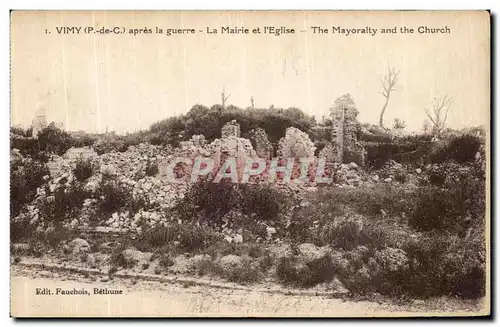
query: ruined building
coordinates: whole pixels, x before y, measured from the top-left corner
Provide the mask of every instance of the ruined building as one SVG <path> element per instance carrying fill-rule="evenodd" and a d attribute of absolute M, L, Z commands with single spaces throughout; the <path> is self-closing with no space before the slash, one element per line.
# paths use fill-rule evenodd
<path fill-rule="evenodd" d="M 227 123 L 222 127 L 221 132 L 221 137 L 224 139 L 229 137 L 232 136 L 239 138 L 241 133 L 240 130 L 240 126 L 237 122 L 236 120 L 232 120 L 232 121 Z"/>
<path fill-rule="evenodd" d="M 249 157 L 255 157 L 256 155 L 251 143 L 248 139 L 241 138 L 240 126 L 235 119 L 227 123 L 222 127 L 221 132 L 222 138 L 214 140 L 209 146 L 216 149 L 225 157 L 234 157 L 238 158 Z"/>
<path fill-rule="evenodd" d="M 331 137 L 333 148 L 333 160 L 336 162 L 355 162 L 362 165 L 364 164 L 366 153 L 363 147 L 357 142 L 357 133 L 360 129 L 360 125 L 357 119 L 359 112 L 355 106 L 354 102 L 349 94 L 345 94 L 335 100 L 334 107 L 330 109 L 332 122 L 332 133 Z"/>
<path fill-rule="evenodd" d="M 38 109 L 36 110 L 35 115 L 32 121 L 32 123 L 33 137 L 37 137 L 38 133 L 47 126 L 47 122 L 45 114 L 45 111 L 41 105 L 37 105 Z"/>
<path fill-rule="evenodd" d="M 213 154 L 212 157 L 214 160 L 214 166 L 219 167 L 223 165 L 229 157 L 236 159 L 237 171 L 239 174 L 243 173 L 245 164 L 247 159 L 257 157 L 256 153 L 249 139 L 239 137 L 241 136 L 240 126 L 235 119 L 233 121 L 226 123 L 221 130 L 221 139 L 216 139 L 207 146 Z M 237 177 L 241 179 L 241 174 Z"/>
<path fill-rule="evenodd" d="M 251 140 L 255 150 L 257 154 L 260 158 L 268 159 L 272 158 L 273 151 L 273 147 L 271 143 L 268 138 L 266 131 L 259 127 L 251 132 Z"/>
<path fill-rule="evenodd" d="M 310 158 L 314 157 L 315 152 L 316 148 L 311 140 L 307 134 L 298 129 L 294 127 L 288 127 L 285 133 L 285 137 L 281 138 L 278 144 L 277 155 L 280 157 L 286 158 L 290 157 L 297 158 Z"/>

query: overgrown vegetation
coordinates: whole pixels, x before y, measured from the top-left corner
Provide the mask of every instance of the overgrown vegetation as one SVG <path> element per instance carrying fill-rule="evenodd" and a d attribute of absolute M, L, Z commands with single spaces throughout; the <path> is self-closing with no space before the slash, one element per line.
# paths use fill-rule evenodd
<path fill-rule="evenodd" d="M 477 153 L 481 151 L 481 147 L 484 143 L 480 137 L 467 133 L 461 133 L 457 135 L 453 135 L 440 141 L 433 141 L 433 136 L 429 134 L 420 134 L 401 137 L 393 137 L 385 131 L 375 129 L 369 133 L 364 132 L 360 133 L 359 138 L 364 147 L 367 152 L 366 160 L 369 165 L 376 168 L 380 168 L 390 160 L 394 160 L 399 163 L 408 164 L 419 166 L 432 163 L 442 163 L 452 161 L 460 163 L 465 163 L 474 161 Z"/>
<path fill-rule="evenodd" d="M 24 205 L 31 202 L 35 197 L 37 190 L 44 182 L 43 177 L 49 174 L 47 166 L 42 162 L 29 158 L 19 159 L 11 161 L 10 180 L 10 208 L 11 216 L 17 216 Z"/>
<path fill-rule="evenodd" d="M 206 178 L 191 186 L 183 199 L 172 210 L 173 214 L 183 220 L 203 222 L 212 225 L 216 225 L 221 224 L 224 217 L 231 212 L 242 212 L 241 220 L 234 223 L 245 225 L 249 225 L 256 221 L 277 221 L 282 217 L 291 204 L 291 200 L 282 192 L 269 186 L 250 184 L 234 184 L 227 180 L 223 180 L 219 183 L 214 183 L 211 179 Z"/>
<path fill-rule="evenodd" d="M 467 134 L 455 136 L 447 143 L 436 151 L 432 153 L 431 160 L 434 163 L 441 163 L 447 161 L 454 161 L 458 163 L 465 163 L 474 161 L 476 155 L 480 150 L 482 143 L 483 143 L 479 137 L 473 135 Z"/>
<path fill-rule="evenodd" d="M 438 183 L 435 176 L 431 181 L 435 185 L 430 185 L 419 188 L 416 193 L 414 210 L 410 220 L 411 225 L 419 230 L 426 231 L 438 230 L 451 232 L 462 235 L 473 226 L 483 226 L 485 209 L 485 178 L 476 176 L 470 171 L 463 172 L 457 171 L 451 171 L 448 169 L 445 176 Z"/>
<path fill-rule="evenodd" d="M 73 173 L 75 177 L 79 182 L 83 182 L 93 175 L 93 168 L 91 160 L 87 159 L 82 159 L 82 158 L 76 161 L 75 168 L 73 169 Z"/>
<path fill-rule="evenodd" d="M 461 166 L 448 166 L 445 180 L 437 187 L 430 181 L 415 192 L 405 192 L 393 186 L 373 189 L 337 190 L 325 190 L 309 200 L 308 206 L 300 206 L 293 215 L 288 234 L 295 243 L 310 242 L 320 246 L 328 245 L 337 250 L 333 260 L 337 277 L 354 293 L 376 292 L 389 295 L 408 295 L 422 297 L 454 294 L 465 297 L 482 297 L 485 291 L 486 253 L 484 240 L 485 216 L 485 180 L 478 166 L 470 166 L 466 172 Z M 294 277 L 285 274 L 288 261 L 280 262 L 281 278 L 285 283 Z"/>
<path fill-rule="evenodd" d="M 74 183 L 69 186 L 61 186 L 52 193 L 53 195 L 46 198 L 39 198 L 40 218 L 48 222 L 52 222 L 59 227 L 63 221 L 72 219 L 77 217 L 78 214 L 83 206 L 83 202 L 90 194 L 86 191 L 85 191 L 81 183 Z"/>
<path fill-rule="evenodd" d="M 243 109 L 233 106 L 229 106 L 223 110 L 221 106 L 215 105 L 209 108 L 201 105 L 195 105 L 187 114 L 180 116 L 168 118 L 152 125 L 149 130 L 149 140 L 154 144 L 164 144 L 177 145 L 179 141 L 190 139 L 194 135 L 204 135 L 208 142 L 212 141 L 216 138 L 220 137 L 220 131 L 223 125 L 228 122 L 233 120 L 237 120 L 241 127 L 241 131 L 242 137 L 248 138 L 253 129 L 260 127 L 267 131 L 269 140 L 275 144 L 284 136 L 286 128 L 293 126 L 300 129 L 305 132 L 312 133 L 312 128 L 315 124 L 315 119 L 297 108 L 280 109 L 274 108 L 259 109 L 255 108 L 249 108 Z"/>
<path fill-rule="evenodd" d="M 112 179 L 110 180 L 106 180 L 101 183 L 93 196 L 93 198 L 99 199 L 95 205 L 96 210 L 95 215 L 96 219 L 95 224 L 103 220 L 107 220 L 109 216 L 116 212 L 124 212 L 128 211 L 130 215 L 133 215 L 142 209 L 148 210 L 150 204 L 143 197 L 137 198 L 132 195 L 132 190 L 122 186 L 116 181 L 116 180 Z"/>
<path fill-rule="evenodd" d="M 420 297 L 450 295 L 464 297 L 479 297 L 485 295 L 486 251 L 484 240 L 486 201 L 485 195 L 484 142 L 476 133 L 442 134 L 438 141 L 428 134 L 398 137 L 386 129 L 365 125 L 357 137 L 367 150 L 368 173 L 383 175 L 390 159 L 402 164 L 400 170 L 391 172 L 390 183 L 375 182 L 369 187 L 320 187 L 306 195 L 297 196 L 273 185 L 253 184 L 213 183 L 209 177 L 191 185 L 184 197 L 171 208 L 160 213 L 169 220 L 155 226 L 141 225 L 141 233 L 114 248 L 110 261 L 116 266 L 124 265 L 122 252 L 132 246 L 141 251 L 153 252 L 164 270 L 175 265 L 176 258 L 185 254 L 199 256 L 194 264 L 197 275 L 210 274 L 241 283 L 257 282 L 270 276 L 281 283 L 298 287 L 308 287 L 338 279 L 354 294 L 378 293 L 386 295 Z M 149 130 L 122 136 L 113 134 L 73 136 L 51 124 L 32 139 L 32 131 L 12 127 L 11 147 L 17 149 L 11 161 L 10 183 L 11 236 L 14 241 L 29 241 L 29 254 L 42 255 L 44 243 L 56 247 L 71 234 L 62 224 L 87 214 L 92 224 L 98 225 L 114 214 L 127 212 L 131 216 L 152 206 L 145 198 L 139 198 L 110 172 L 101 170 L 102 180 L 96 181 L 91 177 L 98 171 L 89 160 L 78 160 L 71 173 L 73 180 L 66 176 L 49 185 L 50 175 L 46 163 L 52 154 L 62 155 L 72 146 L 91 146 L 99 154 L 126 151 L 128 146 L 146 142 L 174 146 L 194 135 L 202 134 L 209 142 L 220 136 L 220 129 L 228 121 L 237 120 L 241 127 L 242 137 L 248 137 L 253 129 L 260 127 L 265 129 L 271 142 L 275 144 L 284 136 L 287 127 L 294 126 L 310 134 L 319 150 L 330 142 L 329 121 L 319 124 L 298 109 L 263 109 L 211 106 L 194 106 L 187 114 L 167 119 L 152 125 Z M 306 261 L 298 254 L 297 245 L 310 243 L 327 251 L 314 260 Z M 274 258 L 268 250 L 283 244 L 291 246 L 291 253 Z M 158 176 L 158 164 L 149 161 L 140 178 Z M 44 222 L 43 228 L 35 229 L 37 219 Z M 89 180 L 96 185 L 92 188 L 85 187 Z"/>
<path fill-rule="evenodd" d="M 166 227 L 164 226 L 160 226 L 147 230 L 139 239 L 137 243 L 140 249 L 149 250 L 161 247 L 172 243 L 176 241 L 179 242 L 178 249 L 179 251 L 194 252 L 198 250 L 208 248 L 221 238 L 211 230 L 192 223 L 180 224 L 172 224 Z"/>

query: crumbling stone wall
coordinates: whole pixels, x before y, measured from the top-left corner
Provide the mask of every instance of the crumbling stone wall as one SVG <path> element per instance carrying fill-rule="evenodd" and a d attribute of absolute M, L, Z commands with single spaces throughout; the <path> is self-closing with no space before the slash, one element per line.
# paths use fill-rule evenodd
<path fill-rule="evenodd" d="M 225 124 L 222 128 L 221 132 L 221 136 L 223 139 L 226 138 L 231 137 L 231 136 L 239 138 L 241 133 L 240 130 L 240 126 L 237 122 L 236 120 L 232 120 L 232 121 Z"/>
<path fill-rule="evenodd" d="M 336 151 L 333 144 L 330 142 L 328 142 L 324 147 L 324 148 L 319 151 L 318 157 L 321 158 L 325 158 L 327 162 L 335 162 L 336 160 Z"/>
<path fill-rule="evenodd" d="M 224 139 L 217 139 L 212 142 L 209 146 L 214 153 L 212 157 L 214 160 L 214 166 L 217 169 L 223 165 L 228 158 L 232 158 L 236 159 L 237 168 L 238 174 L 239 172 L 238 178 L 241 178 L 245 164 L 247 159 L 256 157 L 257 155 L 251 144 L 250 140 L 231 136 Z"/>
<path fill-rule="evenodd" d="M 179 143 L 179 147 L 181 151 L 186 152 L 186 151 L 191 152 L 200 152 L 196 150 L 198 150 L 202 148 L 206 145 L 206 140 L 204 136 L 205 135 L 193 135 L 190 140 L 184 141 L 180 141 Z"/>
<path fill-rule="evenodd" d="M 364 164 L 366 154 L 364 148 L 358 143 L 356 135 L 360 127 L 357 117 L 359 113 L 350 94 L 346 94 L 336 99 L 334 107 L 330 109 L 332 122 L 332 140 L 334 161 L 339 162 L 350 162 L 352 161 L 362 165 Z"/>
<path fill-rule="evenodd" d="M 261 158 L 268 159 L 272 158 L 273 151 L 273 147 L 267 136 L 267 134 L 265 130 L 261 128 L 257 128 L 251 132 L 251 140 L 254 146 L 256 154 Z"/>
<path fill-rule="evenodd" d="M 214 161 L 215 170 L 222 166 L 228 158 L 235 158 L 236 160 L 238 173 L 242 174 L 247 159 L 257 157 L 257 155 L 250 141 L 250 140 L 240 137 L 240 126 L 235 119 L 233 121 L 226 123 L 221 130 L 221 139 L 216 139 L 211 143 L 206 146 L 206 148 L 211 155 L 210 156 Z M 240 174 L 237 178 L 241 178 Z"/>
<path fill-rule="evenodd" d="M 200 147 L 205 145 L 206 144 L 206 140 L 204 135 L 193 135 L 191 138 L 191 140 L 194 146 L 200 146 Z"/>
<path fill-rule="evenodd" d="M 288 157 L 296 157 L 294 158 L 307 157 L 311 158 L 314 157 L 316 148 L 311 140 L 307 134 L 298 129 L 294 127 L 290 127 L 286 129 L 286 133 L 284 138 L 280 139 L 278 146 L 278 156 L 287 158 Z"/>

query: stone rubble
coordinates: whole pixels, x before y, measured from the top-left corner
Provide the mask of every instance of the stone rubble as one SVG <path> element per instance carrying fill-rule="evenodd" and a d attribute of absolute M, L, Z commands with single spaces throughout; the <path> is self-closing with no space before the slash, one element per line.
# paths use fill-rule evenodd
<path fill-rule="evenodd" d="M 313 158 L 315 153 L 316 148 L 311 140 L 307 134 L 298 129 L 294 127 L 288 127 L 285 132 L 285 136 L 279 141 L 277 153 L 279 157 L 288 158 L 292 157 L 295 158 Z"/>
<path fill-rule="evenodd" d="M 151 209 L 141 208 L 134 215 L 125 209 L 111 213 L 104 221 L 104 225 L 111 228 L 133 230 L 141 234 L 147 227 L 166 226 L 172 222 L 172 218 L 165 213 L 183 198 L 190 184 L 189 177 L 176 184 L 166 177 L 168 165 L 176 158 L 189 158 L 193 161 L 198 157 L 211 158 L 214 162 L 214 172 L 218 170 L 229 156 L 237 159 L 238 172 L 242 173 L 248 158 L 264 158 L 269 166 L 273 150 L 272 146 L 267 137 L 265 130 L 258 128 L 253 131 L 250 136 L 255 145 L 248 139 L 242 138 L 239 124 L 235 120 L 223 125 L 221 137 L 208 144 L 203 135 L 193 135 L 190 140 L 180 142 L 179 147 L 161 146 L 142 143 L 130 147 L 124 152 L 112 151 L 98 155 L 91 147 L 70 148 L 62 157 L 54 155 L 48 163 L 50 174 L 43 177 L 47 184 L 37 190 L 38 198 L 50 203 L 55 200 L 54 193 L 61 188 L 71 188 L 75 182 L 75 177 L 72 172 L 78 160 L 88 160 L 94 169 L 93 175 L 84 182 L 84 189 L 92 194 L 96 194 L 102 184 L 110 180 L 118 186 L 130 192 L 136 200 L 144 199 Z M 371 176 L 359 168 L 359 163 L 352 162 L 346 163 L 335 162 L 335 143 L 328 143 L 320 152 L 318 157 L 326 160 L 326 172 L 333 180 L 333 185 L 339 187 L 369 187 L 379 180 L 389 182 L 394 180 L 393 171 L 402 169 L 398 163 L 390 162 L 383 172 L 387 171 L 387 174 Z M 314 176 L 319 159 L 315 158 L 316 147 L 307 134 L 294 127 L 288 127 L 285 136 L 279 141 L 277 152 L 279 158 L 309 158 L 313 161 L 309 168 L 308 176 Z M 89 226 L 96 213 L 97 198 L 86 198 L 82 204 L 83 208 L 80 217 L 70 220 L 66 225 L 72 228 Z M 293 197 L 298 197 L 305 192 L 316 190 L 316 183 L 293 183 L 277 183 L 273 185 Z M 38 207 L 31 205 L 21 214 L 29 216 L 32 225 L 40 224 Z M 225 235 L 228 242 L 237 243 L 245 242 L 242 233 L 235 231 Z M 261 176 L 252 176 L 251 182 L 266 183 L 267 167 Z M 276 228 L 267 226 L 265 238 L 270 239 L 277 233 Z M 10 160 L 22 160 L 20 153 L 14 149 Z M 345 119 L 355 119 L 356 113 L 346 112 Z M 190 175 L 190 165 L 182 164 L 184 173 Z M 292 175 L 297 177 L 299 172 L 295 170 Z M 415 171 L 420 174 L 421 168 Z M 42 224 L 44 230 L 48 227 Z"/>

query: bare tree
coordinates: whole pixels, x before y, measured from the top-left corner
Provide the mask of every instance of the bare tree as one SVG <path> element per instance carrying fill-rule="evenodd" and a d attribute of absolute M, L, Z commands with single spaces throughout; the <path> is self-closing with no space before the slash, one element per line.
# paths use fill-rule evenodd
<path fill-rule="evenodd" d="M 405 121 L 398 118 L 395 118 L 393 124 L 393 129 L 398 130 L 402 130 L 406 127 L 406 123 Z"/>
<path fill-rule="evenodd" d="M 437 134 L 441 133 L 445 126 L 449 110 L 451 106 L 452 102 L 452 98 L 447 95 L 440 98 L 434 98 L 431 111 L 429 108 L 423 108 L 426 114 L 432 124 L 432 133 Z"/>
<path fill-rule="evenodd" d="M 252 109 L 255 108 L 254 105 L 254 97 L 252 96 L 250 97 L 251 107 Z"/>
<path fill-rule="evenodd" d="M 226 95 L 225 91 L 225 87 L 223 87 L 223 90 L 221 95 L 222 103 L 222 109 L 225 109 L 226 107 L 226 102 L 230 96 L 231 94 Z"/>
<path fill-rule="evenodd" d="M 379 126 L 383 128 L 383 117 L 387 108 L 389 101 L 391 93 L 395 90 L 395 87 L 398 81 L 399 71 L 397 71 L 392 67 L 388 65 L 386 74 L 380 79 L 382 88 L 382 92 L 378 92 L 385 98 L 385 101 L 380 114 L 379 121 Z"/>

